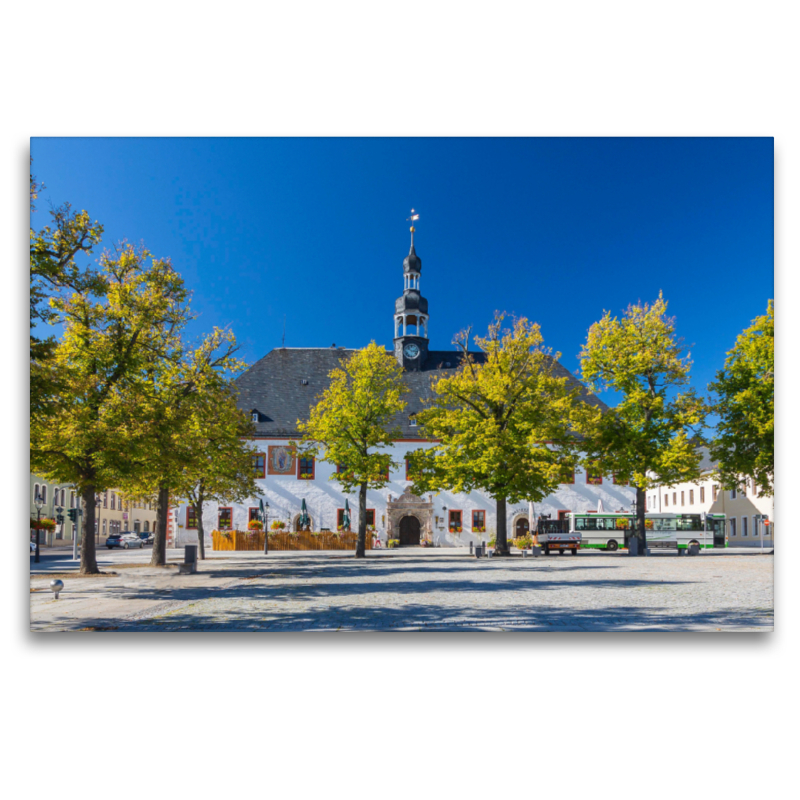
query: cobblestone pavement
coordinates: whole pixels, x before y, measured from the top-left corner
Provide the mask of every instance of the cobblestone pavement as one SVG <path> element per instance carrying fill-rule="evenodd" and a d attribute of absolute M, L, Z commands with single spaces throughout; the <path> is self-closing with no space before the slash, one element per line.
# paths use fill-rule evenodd
<path fill-rule="evenodd" d="M 582 553 L 578 556 L 476 560 L 461 552 L 404 551 L 377 554 L 361 562 L 342 554 L 324 553 L 237 554 L 200 563 L 201 575 L 161 577 L 162 587 L 156 589 L 152 575 L 126 575 L 121 598 L 130 602 L 87 616 L 92 593 L 115 592 L 115 585 L 82 587 L 87 605 L 77 616 L 55 615 L 53 602 L 41 603 L 42 613 L 36 613 L 32 602 L 31 630 L 73 630 L 87 626 L 125 631 L 320 631 L 372 630 L 665 631 L 770 631 L 773 627 L 773 556 L 708 552 L 694 558 L 665 553 L 636 559 L 623 554 Z"/>

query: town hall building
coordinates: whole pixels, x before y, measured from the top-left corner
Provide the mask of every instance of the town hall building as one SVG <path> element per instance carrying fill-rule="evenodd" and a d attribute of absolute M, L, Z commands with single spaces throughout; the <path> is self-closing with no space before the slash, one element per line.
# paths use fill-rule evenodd
<path fill-rule="evenodd" d="M 432 396 L 431 380 L 453 373 L 460 366 L 460 352 L 429 349 L 429 302 L 421 293 L 422 260 L 416 253 L 412 226 L 410 251 L 402 263 L 403 292 L 393 307 L 393 352 L 403 369 L 403 379 L 409 390 L 406 410 L 393 421 L 403 434 L 388 451 L 400 466 L 391 470 L 386 487 L 367 491 L 367 525 L 384 543 L 392 537 L 402 545 L 419 545 L 423 539 L 440 547 L 457 547 L 488 540 L 496 531 L 495 500 L 479 490 L 466 494 L 444 492 L 417 497 L 411 493 L 406 456 L 409 451 L 430 446 L 416 425 L 416 415 Z M 297 421 L 308 419 L 311 408 L 329 384 L 329 373 L 347 360 L 355 350 L 333 346 L 316 348 L 275 348 L 238 377 L 239 405 L 253 420 L 256 432 L 253 441 L 258 484 L 269 507 L 269 521 L 282 520 L 290 530 L 297 530 L 304 499 L 313 531 L 339 529 L 345 512 L 345 500 L 349 500 L 352 530 L 358 530 L 358 493 L 346 494 L 335 479 L 336 466 L 320 460 L 297 458 L 293 447 L 301 439 Z M 570 511 L 581 512 L 596 510 L 600 500 L 607 511 L 629 510 L 636 494 L 633 488 L 616 484 L 610 476 L 594 476 L 577 469 L 571 480 L 532 508 L 530 503 L 507 504 L 507 529 L 511 537 L 527 533 L 532 519 L 542 513 L 558 518 Z M 260 498 L 255 497 L 242 504 L 206 505 L 203 523 L 208 538 L 212 529 L 246 529 L 249 521 L 257 516 Z M 185 503 L 178 508 L 176 544 L 196 542 L 196 525 Z M 556 364 L 556 371 L 581 388 L 582 399 L 605 408 L 601 401 L 589 393 L 563 366 Z M 471 353 L 479 363 L 485 357 L 482 352 Z"/>

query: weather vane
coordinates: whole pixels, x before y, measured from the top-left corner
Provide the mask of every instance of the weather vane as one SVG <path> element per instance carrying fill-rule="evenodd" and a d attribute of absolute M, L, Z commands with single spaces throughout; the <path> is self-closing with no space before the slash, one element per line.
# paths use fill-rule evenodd
<path fill-rule="evenodd" d="M 412 223 L 410 228 L 411 234 L 411 243 L 413 247 L 414 234 L 415 230 L 414 222 L 419 219 L 419 215 L 412 207 L 411 212 L 411 216 L 406 220 Z"/>

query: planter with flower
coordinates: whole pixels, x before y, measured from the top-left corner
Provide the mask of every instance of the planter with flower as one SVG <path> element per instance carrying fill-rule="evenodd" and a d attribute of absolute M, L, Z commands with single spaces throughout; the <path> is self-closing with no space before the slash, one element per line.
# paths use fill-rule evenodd
<path fill-rule="evenodd" d="M 271 524 L 270 528 L 274 531 L 282 531 L 286 527 L 286 523 L 282 521 L 278 520 L 274 520 Z"/>
<path fill-rule="evenodd" d="M 527 535 L 525 536 L 521 536 L 516 538 L 515 543 L 516 547 L 520 550 L 525 550 L 530 549 L 533 544 L 533 540 L 531 536 Z"/>
<path fill-rule="evenodd" d="M 37 520 L 35 518 L 31 518 L 30 529 L 37 529 L 50 532 L 55 531 L 56 523 L 54 519 L 44 518 Z"/>
<path fill-rule="evenodd" d="M 626 518 L 617 518 L 615 522 L 615 526 L 617 530 L 624 530 L 628 529 L 631 525 L 630 521 Z"/>
<path fill-rule="evenodd" d="M 387 544 L 389 548 L 394 548 L 399 547 L 400 542 L 399 539 L 389 539 Z"/>
<path fill-rule="evenodd" d="M 473 527 L 473 529 L 472 529 L 474 533 L 483 533 L 487 532 L 485 526 L 479 526 L 477 527 Z"/>
<path fill-rule="evenodd" d="M 449 531 L 452 533 L 459 533 L 463 530 L 462 529 L 461 525 L 450 524 Z"/>
<path fill-rule="evenodd" d="M 261 532 L 263 529 L 263 523 L 258 520 L 250 520 L 248 524 L 248 530 L 252 532 Z"/>
<path fill-rule="evenodd" d="M 650 519 L 646 519 L 645 522 L 645 529 L 648 530 L 652 530 L 654 526 L 654 520 Z"/>

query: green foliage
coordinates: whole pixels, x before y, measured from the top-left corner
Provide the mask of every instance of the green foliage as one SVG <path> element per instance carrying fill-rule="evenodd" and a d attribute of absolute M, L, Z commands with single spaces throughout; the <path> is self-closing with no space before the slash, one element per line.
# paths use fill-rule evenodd
<path fill-rule="evenodd" d="M 73 212 L 69 203 L 51 211 L 52 223 L 39 231 L 30 230 L 30 350 L 31 370 L 30 405 L 34 413 L 43 411 L 52 397 L 58 393 L 58 373 L 51 370 L 32 369 L 34 365 L 41 364 L 52 357 L 56 342 L 52 335 L 43 335 L 43 328 L 61 321 L 58 311 L 52 305 L 52 300 L 72 292 L 101 295 L 104 290 L 104 282 L 97 272 L 77 262 L 78 256 L 88 256 L 101 239 L 103 228 L 98 222 L 92 222 L 86 211 Z M 34 202 L 43 186 L 30 174 L 30 201 L 31 213 L 35 210 Z"/>
<path fill-rule="evenodd" d="M 498 548 L 506 550 L 505 501 L 540 500 L 556 489 L 565 470 L 573 470 L 577 459 L 577 443 L 571 428 L 586 413 L 569 376 L 557 374 L 557 357 L 544 346 L 539 326 L 523 318 L 514 320 L 512 329 L 503 328 L 504 314 L 497 314 L 485 337 L 475 337 L 475 343 L 486 355 L 486 362 L 477 362 L 468 351 L 470 331 L 461 332 L 453 341 L 462 351 L 462 363 L 452 376 L 442 377 L 432 386 L 433 398 L 416 419 L 427 437 L 435 441 L 433 447 L 408 453 L 416 493 L 446 490 L 466 493 L 476 489 L 488 492 L 498 501 Z"/>
<path fill-rule="evenodd" d="M 708 386 L 717 396 L 712 410 L 719 415 L 716 435 L 710 446 L 711 457 L 718 462 L 717 476 L 726 489 L 741 486 L 745 477 L 754 478 L 760 494 L 772 496 L 774 488 L 774 301 L 769 299 L 766 314 L 758 317 L 737 338 L 735 345 L 727 355 L 724 369 L 717 373 L 717 380 Z"/>
<path fill-rule="evenodd" d="M 667 303 L 660 294 L 656 303 L 630 305 L 621 320 L 606 312 L 600 321 L 592 325 L 580 356 L 582 378 L 592 391 L 613 391 L 622 395 L 618 405 L 603 413 L 598 410 L 584 419 L 585 464 L 590 471 L 611 472 L 642 490 L 656 484 L 670 484 L 699 478 L 699 455 L 696 437 L 703 425 L 705 406 L 692 389 L 676 393 L 676 389 L 688 387 L 691 361 L 675 336 L 674 319 L 666 317 Z"/>

